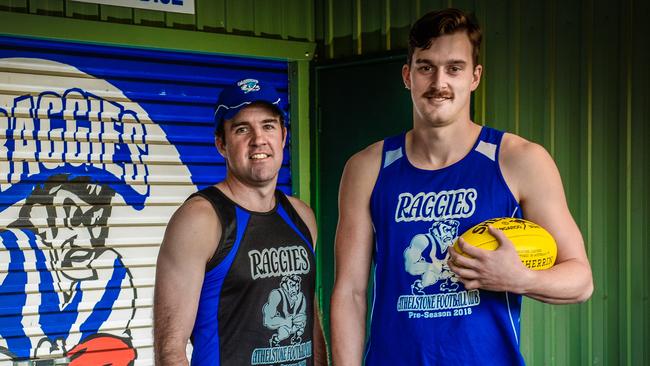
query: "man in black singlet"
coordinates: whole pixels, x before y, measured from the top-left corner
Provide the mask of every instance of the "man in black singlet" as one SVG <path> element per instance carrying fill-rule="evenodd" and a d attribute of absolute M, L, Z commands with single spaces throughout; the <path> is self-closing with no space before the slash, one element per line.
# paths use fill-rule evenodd
<path fill-rule="evenodd" d="M 190 338 L 193 346 L 191 365 L 273 365 L 300 366 L 325 365 L 327 358 L 315 298 L 316 263 L 314 253 L 316 238 L 316 224 L 312 210 L 304 203 L 277 190 L 276 186 L 287 135 L 280 98 L 273 88 L 254 79 L 244 79 L 223 90 L 219 97 L 215 114 L 215 145 L 227 163 L 227 174 L 224 180 L 191 196 L 171 218 L 158 256 L 154 302 L 154 351 L 157 365 L 187 365 L 186 346 Z"/>

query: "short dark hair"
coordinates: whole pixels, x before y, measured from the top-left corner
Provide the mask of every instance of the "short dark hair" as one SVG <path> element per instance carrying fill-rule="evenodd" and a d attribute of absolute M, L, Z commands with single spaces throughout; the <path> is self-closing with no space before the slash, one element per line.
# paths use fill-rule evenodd
<path fill-rule="evenodd" d="M 431 46 L 432 40 L 434 38 L 455 33 L 461 31 L 465 31 L 468 36 L 473 48 L 472 55 L 474 67 L 479 64 L 479 56 L 482 37 L 482 33 L 477 20 L 473 13 L 467 13 L 454 7 L 430 12 L 424 15 L 415 22 L 411 28 L 409 36 L 409 41 L 407 63 L 411 64 L 413 54 L 416 48 L 427 49 Z"/>
<path fill-rule="evenodd" d="M 257 106 L 264 107 L 276 117 L 279 118 L 281 124 L 283 127 L 285 122 L 284 119 L 284 114 L 277 105 L 262 101 L 257 101 L 252 103 L 246 107 L 253 106 Z M 225 143 L 225 137 L 224 120 L 218 122 L 215 131 L 215 136 L 222 139 Z"/>

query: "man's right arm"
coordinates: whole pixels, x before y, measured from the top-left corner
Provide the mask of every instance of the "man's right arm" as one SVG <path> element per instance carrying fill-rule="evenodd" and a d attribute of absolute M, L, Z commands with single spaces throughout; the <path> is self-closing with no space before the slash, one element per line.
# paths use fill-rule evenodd
<path fill-rule="evenodd" d="M 157 260 L 154 300 L 154 354 L 156 365 L 188 365 L 186 347 L 194 325 L 207 262 L 215 252 L 221 233 L 221 227 L 216 213 L 208 201 L 198 196 L 184 203 L 173 215 L 167 227 Z"/>
<path fill-rule="evenodd" d="M 372 247 L 374 234 L 370 211 L 370 198 L 380 166 L 382 143 L 376 143 L 355 155 L 347 162 L 342 175 L 339 196 L 339 219 L 335 242 L 336 267 L 334 288 L 331 300 L 331 327 L 333 360 L 335 365 L 340 366 L 352 365 L 357 366 L 362 364 L 363 347 L 366 323 L 367 301 L 366 293 L 372 256 Z"/>

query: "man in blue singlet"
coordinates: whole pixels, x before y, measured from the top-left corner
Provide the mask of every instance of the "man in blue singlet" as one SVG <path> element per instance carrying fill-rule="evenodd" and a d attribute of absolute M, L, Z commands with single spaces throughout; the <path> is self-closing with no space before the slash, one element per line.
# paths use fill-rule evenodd
<path fill-rule="evenodd" d="M 167 228 L 157 263 L 154 303 L 154 350 L 157 365 L 187 365 L 186 346 L 190 338 L 193 346 L 191 365 L 286 365 L 303 366 L 324 365 L 326 361 L 325 346 L 315 299 L 315 262 L 316 223 L 311 209 L 303 202 L 276 189 L 287 134 L 281 100 L 274 88 L 249 77 L 221 91 L 215 114 L 215 144 L 227 165 L 226 179 L 194 194 L 175 212 Z"/>
<path fill-rule="evenodd" d="M 520 365 L 524 363 L 519 347 L 519 321 L 522 295 L 553 304 L 582 302 L 589 298 L 593 290 L 591 271 L 580 232 L 568 209 L 559 173 L 550 155 L 540 146 L 515 135 L 476 124 L 470 118 L 470 96 L 480 83 L 482 66 L 478 64 L 481 32 L 474 18 L 456 8 L 427 13 L 413 25 L 410 34 L 408 59 L 402 70 L 405 87 L 410 90 L 413 106 L 413 128 L 408 132 L 377 142 L 351 157 L 345 167 L 341 181 L 339 200 L 340 215 L 336 238 L 336 277 L 332 299 L 332 339 L 334 363 L 338 366 L 379 365 Z M 557 239 L 558 255 L 555 266 L 545 271 L 532 271 L 523 266 L 511 242 L 499 231 L 489 228 L 501 245 L 494 251 L 486 251 L 460 243 L 460 248 L 474 258 L 461 257 L 450 246 L 465 230 L 487 219 L 503 216 L 525 218 L 544 226 Z M 368 310 L 366 292 L 372 261 L 375 265 L 372 309 Z M 364 350 L 367 311 L 371 314 L 371 326 Z"/>

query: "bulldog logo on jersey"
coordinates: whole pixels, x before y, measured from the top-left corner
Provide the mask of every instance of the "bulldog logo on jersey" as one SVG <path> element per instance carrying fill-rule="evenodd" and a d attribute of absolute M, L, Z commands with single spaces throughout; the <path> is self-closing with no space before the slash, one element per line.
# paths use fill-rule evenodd
<path fill-rule="evenodd" d="M 424 289 L 427 287 L 442 281 L 439 287 L 440 291 L 454 291 L 458 289 L 458 280 L 454 273 L 448 268 L 447 261 L 449 256 L 448 249 L 454 242 L 457 237 L 459 223 L 457 220 L 435 221 L 429 230 L 427 234 L 419 234 L 413 237 L 409 245 L 404 252 L 405 270 L 412 275 L 420 277 L 411 284 L 412 295 L 420 295 L 425 294 Z"/>
<path fill-rule="evenodd" d="M 307 323 L 307 300 L 301 289 L 301 277 L 297 275 L 282 276 L 279 288 L 274 289 L 270 292 L 267 300 L 262 309 L 262 321 L 265 328 L 274 331 L 269 340 L 269 348 L 256 348 L 251 357 L 251 365 L 274 364 L 285 364 L 292 361 L 292 365 L 306 365 L 306 359 L 312 356 L 312 340 L 303 343 L 303 337 Z M 305 335 L 310 339 L 312 335 Z"/>
<path fill-rule="evenodd" d="M 276 331 L 269 341 L 271 347 L 277 347 L 286 339 L 290 338 L 290 344 L 296 344 L 301 342 L 307 320 L 306 311 L 306 299 L 300 288 L 301 278 L 296 275 L 282 277 L 280 288 L 272 290 L 267 301 L 262 309 L 264 326 L 272 330 Z"/>
<path fill-rule="evenodd" d="M 408 312 L 408 317 L 413 319 L 468 315 L 472 313 L 472 307 L 480 303 L 479 290 L 465 291 L 463 287 L 455 273 L 451 271 L 447 263 L 449 256 L 449 249 L 458 237 L 459 221 L 451 219 L 433 222 L 427 233 L 414 235 L 404 253 L 405 272 L 417 277 L 410 286 L 410 294 L 400 296 L 397 305 L 397 311 Z"/>

